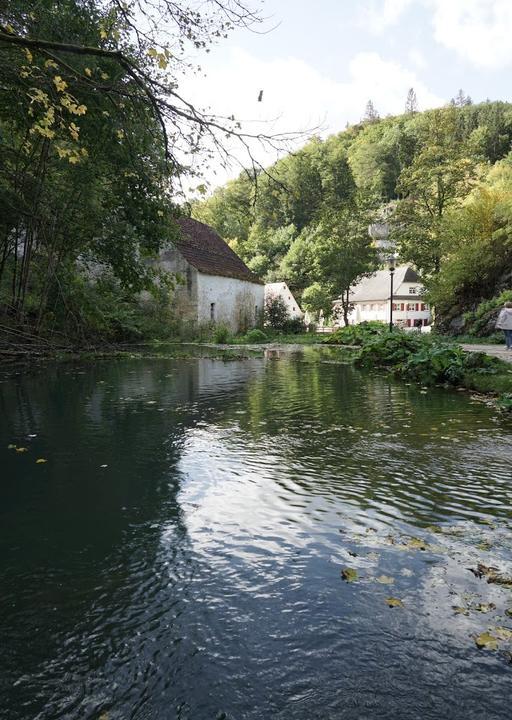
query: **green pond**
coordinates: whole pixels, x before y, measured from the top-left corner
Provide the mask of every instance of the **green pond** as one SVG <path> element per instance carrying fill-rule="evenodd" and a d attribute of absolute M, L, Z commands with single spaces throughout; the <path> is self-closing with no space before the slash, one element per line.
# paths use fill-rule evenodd
<path fill-rule="evenodd" d="M 128 358 L 46 365 L 32 371 L 5 371 L 0 377 L 0 718 L 7 720 L 220 720 L 509 719 L 512 689 L 512 586 L 489 579 L 512 577 L 512 422 L 465 393 L 420 388 L 316 358 L 307 353 L 224 361 L 216 359 Z"/>

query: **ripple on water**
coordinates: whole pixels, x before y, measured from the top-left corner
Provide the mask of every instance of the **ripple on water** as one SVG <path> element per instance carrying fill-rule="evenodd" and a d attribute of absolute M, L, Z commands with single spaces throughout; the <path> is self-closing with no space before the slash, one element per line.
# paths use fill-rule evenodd
<path fill-rule="evenodd" d="M 509 465 L 511 432 L 508 422 L 457 394 L 432 389 L 425 396 L 416 389 L 334 365 L 253 361 L 228 363 L 204 360 L 100 363 L 72 373 L 49 367 L 42 376 L 12 379 L 0 385 L 3 480 L 0 486 L 1 679 L 3 700 L 0 716 L 11 719 L 100 718 L 211 720 L 226 712 L 226 718 L 295 720 L 330 717 L 506 718 L 511 671 L 505 660 L 506 643 L 495 653 L 476 650 L 473 637 L 489 627 L 511 625 L 504 611 L 512 602 L 511 591 L 479 580 L 466 569 L 480 561 L 512 573 L 511 495 Z M 357 568 L 358 582 L 345 584 L 339 576 L 341 567 Z M 24 440 L 30 451 L 17 457 L 6 446 Z M 391 594 L 403 600 L 403 607 L 390 609 L 385 601 Z M 475 609 L 480 601 L 496 607 L 486 615 Z M 467 607 L 469 615 L 453 615 L 452 604 Z M 32 456 L 48 457 L 48 464 L 36 467 Z M 410 538 L 420 538 L 426 549 L 410 546 Z"/>

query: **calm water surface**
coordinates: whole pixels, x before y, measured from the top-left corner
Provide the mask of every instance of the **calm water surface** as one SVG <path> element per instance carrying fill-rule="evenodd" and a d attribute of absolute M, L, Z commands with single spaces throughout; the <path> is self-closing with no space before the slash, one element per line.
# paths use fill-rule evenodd
<path fill-rule="evenodd" d="M 473 636 L 495 626 L 512 627 L 504 609 L 512 606 L 512 591 L 477 579 L 466 569 L 480 561 L 512 573 L 512 423 L 463 394 L 405 386 L 343 366 L 257 359 L 241 361 L 140 359 L 48 367 L 34 374 L 0 378 L 0 711 L 1 719 L 182 720 L 315 720 L 511 718 L 512 671 L 505 642 L 494 652 L 477 649 Z M 348 567 L 358 570 L 358 582 L 344 583 L 339 571 Z M 494 603 L 491 613 L 474 611 L 476 602 Z M 386 597 L 400 598 L 404 607 L 388 608 Z M 426 551 L 410 545 L 411 536 L 426 542 Z M 452 605 L 468 607 L 469 615 L 453 613 Z"/>

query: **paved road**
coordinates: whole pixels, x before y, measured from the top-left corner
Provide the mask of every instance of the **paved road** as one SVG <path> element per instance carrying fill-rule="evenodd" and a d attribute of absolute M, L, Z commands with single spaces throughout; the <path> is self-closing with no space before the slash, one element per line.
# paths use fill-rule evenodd
<path fill-rule="evenodd" d="M 483 352 L 491 356 L 497 357 L 502 360 L 512 363 L 512 350 L 508 352 L 505 345 L 493 345 L 475 344 L 461 344 L 462 348 L 467 351 L 474 352 Z"/>

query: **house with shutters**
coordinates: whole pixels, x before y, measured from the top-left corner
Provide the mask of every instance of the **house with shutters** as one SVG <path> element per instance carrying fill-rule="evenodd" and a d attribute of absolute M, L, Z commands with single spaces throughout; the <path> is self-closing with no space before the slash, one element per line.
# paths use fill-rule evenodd
<path fill-rule="evenodd" d="M 173 243 L 162 249 L 157 262 L 161 268 L 177 277 L 178 283 L 174 292 L 173 303 L 176 316 L 183 321 L 201 325 L 211 323 L 228 325 L 233 332 L 244 331 L 256 325 L 262 317 L 264 302 L 264 284 L 245 264 L 214 229 L 192 218 L 179 218 L 177 222 L 181 232 Z"/>
<path fill-rule="evenodd" d="M 424 288 L 416 271 L 410 265 L 400 265 L 395 269 L 394 278 L 393 298 L 390 297 L 390 270 L 379 270 L 370 277 L 365 278 L 353 288 L 350 294 L 350 301 L 353 307 L 349 315 L 349 324 L 357 324 L 367 321 L 389 322 L 390 314 L 390 303 L 393 302 L 393 321 L 396 326 L 407 328 L 419 328 L 429 326 L 431 321 L 431 315 L 429 307 L 422 297 Z M 340 299 L 334 302 L 335 315 L 338 319 L 336 324 L 343 324 Z"/>

